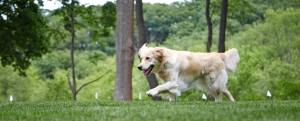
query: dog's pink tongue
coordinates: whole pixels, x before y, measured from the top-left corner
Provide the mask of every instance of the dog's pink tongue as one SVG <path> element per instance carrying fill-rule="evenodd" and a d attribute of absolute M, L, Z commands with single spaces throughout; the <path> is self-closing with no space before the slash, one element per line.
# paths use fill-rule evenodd
<path fill-rule="evenodd" d="M 145 70 L 143 74 L 145 75 L 143 76 L 147 76 L 149 72 L 151 69 L 152 68 L 147 68 L 149 69 Z"/>

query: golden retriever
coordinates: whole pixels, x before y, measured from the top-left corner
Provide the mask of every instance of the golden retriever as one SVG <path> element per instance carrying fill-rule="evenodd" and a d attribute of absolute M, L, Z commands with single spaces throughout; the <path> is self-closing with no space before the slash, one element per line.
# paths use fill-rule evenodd
<path fill-rule="evenodd" d="M 234 48 L 229 50 L 224 53 L 206 53 L 183 51 L 177 51 L 162 47 L 148 47 L 145 43 L 139 50 L 138 54 L 141 62 L 138 66 L 139 70 L 143 71 L 144 76 L 148 76 L 151 73 L 156 73 L 162 80 L 162 84 L 146 92 L 147 96 L 155 96 L 161 94 L 168 94 L 170 101 L 175 101 L 177 96 L 180 96 L 182 91 L 184 91 L 193 87 L 200 89 L 207 92 L 211 94 L 215 97 L 215 101 L 222 101 L 222 97 L 223 93 L 230 101 L 235 101 L 230 92 L 226 89 L 226 84 L 228 80 L 228 73 L 233 73 L 236 69 L 239 59 L 238 51 Z"/>

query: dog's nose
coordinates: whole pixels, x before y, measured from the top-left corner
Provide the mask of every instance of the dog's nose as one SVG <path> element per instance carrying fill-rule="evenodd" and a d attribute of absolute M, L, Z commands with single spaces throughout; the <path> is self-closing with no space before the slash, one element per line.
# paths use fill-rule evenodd
<path fill-rule="evenodd" d="M 136 67 L 140 70 L 142 70 L 142 66 L 140 66 Z"/>

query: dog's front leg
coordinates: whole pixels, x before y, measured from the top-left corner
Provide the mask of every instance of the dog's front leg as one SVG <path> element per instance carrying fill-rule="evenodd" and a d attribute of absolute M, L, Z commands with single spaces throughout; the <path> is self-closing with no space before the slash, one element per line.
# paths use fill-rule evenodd
<path fill-rule="evenodd" d="M 177 88 L 178 86 L 176 83 L 168 82 L 166 83 L 165 83 L 154 88 L 146 92 L 147 95 L 150 96 L 155 96 L 159 94 L 161 92 L 177 93 L 179 92 Z M 175 94 L 175 96 L 177 95 L 179 94 Z"/>
<path fill-rule="evenodd" d="M 172 93 L 169 93 L 169 101 L 176 101 L 176 96 L 177 98 L 176 94 Z"/>

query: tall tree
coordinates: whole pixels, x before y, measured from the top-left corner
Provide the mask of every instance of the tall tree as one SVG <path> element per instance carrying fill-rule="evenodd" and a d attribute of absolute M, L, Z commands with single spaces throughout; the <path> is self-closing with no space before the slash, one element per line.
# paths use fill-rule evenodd
<path fill-rule="evenodd" d="M 141 48 L 144 43 L 145 45 L 146 41 L 146 32 L 144 23 L 143 12 L 143 7 L 142 0 L 136 0 L 136 18 L 138 30 L 138 48 Z M 150 88 L 150 89 L 154 88 L 159 85 L 158 84 L 155 74 L 151 73 L 153 74 L 150 74 L 150 75 L 146 77 L 148 81 Z M 157 96 L 152 97 L 153 100 L 161 100 L 161 97 Z"/>
<path fill-rule="evenodd" d="M 225 52 L 225 44 L 226 30 L 227 16 L 228 4 L 228 0 L 222 0 L 221 16 L 220 25 L 219 40 L 218 48 L 218 52 Z"/>
<path fill-rule="evenodd" d="M 116 31 L 117 35 L 116 42 L 116 78 L 114 94 L 114 100 L 132 100 L 132 70 L 134 58 L 134 43 L 133 33 L 134 11 L 134 0 L 117 0 L 116 4 L 117 8 L 117 24 Z"/>
<path fill-rule="evenodd" d="M 68 75 L 68 82 L 70 89 L 72 93 L 72 100 L 76 100 L 77 93 L 85 86 L 94 82 L 96 81 L 94 80 L 84 84 L 77 90 L 76 78 L 75 67 L 74 56 L 74 52 L 75 46 L 74 48 L 75 36 L 75 28 L 80 29 L 84 27 L 91 28 L 90 35 L 90 37 L 91 35 L 93 40 L 95 40 L 100 37 L 110 36 L 109 35 L 110 31 L 109 27 L 114 27 L 114 21 L 115 23 L 114 17 L 110 17 L 107 13 L 114 14 L 114 4 L 110 2 L 108 2 L 104 5 L 103 10 L 105 13 L 101 16 L 97 16 L 93 14 L 94 7 L 92 6 L 87 7 L 83 5 L 79 5 L 79 1 L 77 0 L 59 0 L 63 6 L 61 8 L 54 11 L 53 15 L 62 15 L 63 17 L 64 28 L 70 33 L 71 40 L 70 47 L 71 72 L 71 80 Z M 76 18 L 77 18 L 80 17 L 84 20 L 86 21 L 86 25 L 79 24 L 79 23 Z M 62 36 L 62 39 L 65 39 L 65 36 Z M 99 23 L 103 24 L 101 25 L 103 26 L 99 26 Z M 108 11 L 104 10 L 108 8 Z M 94 28 L 100 28 L 99 30 Z M 98 78 L 100 79 L 102 76 Z M 76 28 L 75 26 L 76 23 Z"/>
<path fill-rule="evenodd" d="M 77 23 L 75 18 L 77 15 L 75 11 L 75 10 L 78 11 L 78 10 L 77 6 L 79 5 L 79 1 L 77 0 L 59 0 L 59 1 L 62 5 L 63 6 L 59 9 L 55 10 L 54 11 L 53 15 L 62 15 L 63 17 L 64 29 L 68 31 L 70 34 L 71 41 L 70 46 L 70 52 L 71 70 L 71 75 L 72 79 L 71 81 L 68 75 L 68 82 L 70 89 L 72 93 L 72 99 L 75 100 L 77 95 L 76 90 L 77 85 L 76 84 L 75 66 L 74 57 L 74 50 L 75 32 L 75 23 Z M 66 36 L 65 36 L 60 39 L 65 39 Z"/>
<path fill-rule="evenodd" d="M 136 0 L 136 19 L 138 30 L 138 41 L 137 46 L 138 44 L 137 48 L 140 49 L 138 48 L 142 47 L 143 44 L 147 42 L 146 39 L 146 31 L 144 23 L 143 12 L 143 5 L 142 0 Z"/>
<path fill-rule="evenodd" d="M 213 11 L 210 15 L 210 0 L 206 0 L 206 10 L 204 11 L 206 11 L 205 15 L 206 13 L 206 18 L 208 29 L 208 35 L 207 42 L 206 51 L 209 52 L 210 52 L 210 50 L 212 43 L 212 24 L 211 20 L 213 13 Z"/>
<path fill-rule="evenodd" d="M 39 5 L 43 4 L 42 0 L 38 0 L 38 4 L 33 0 L 0 0 L 0 14 L 1 12 L 0 21 L 0 29 L 1 27 L 0 34 L 0 54 L 1 62 L 2 66 L 12 65 L 21 75 L 26 75 L 24 70 L 28 68 L 31 63 L 31 60 L 41 57 L 44 54 L 50 51 L 50 41 L 47 35 L 48 27 L 40 9 L 39 10 Z"/>
<path fill-rule="evenodd" d="M 73 0 L 71 0 L 71 4 L 69 8 L 67 9 L 69 14 L 70 19 L 71 31 L 71 38 L 70 53 L 71 59 L 72 75 L 73 85 L 71 85 L 70 86 L 72 93 L 73 100 L 76 100 L 76 80 L 75 71 L 74 56 L 74 47 L 75 31 L 74 25 L 75 23 L 74 17 L 75 11 L 75 1 Z M 69 83 L 70 85 L 70 80 L 69 79 Z"/>

